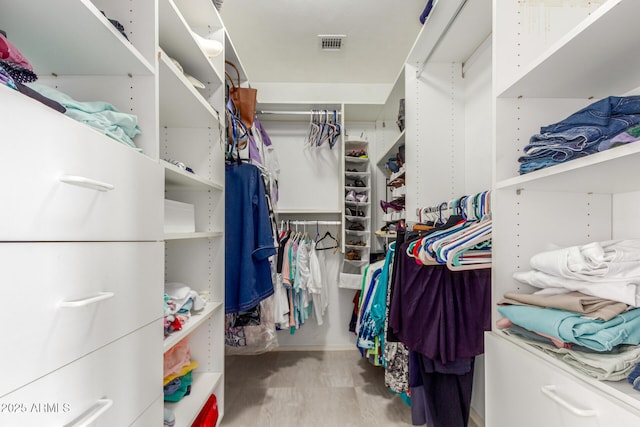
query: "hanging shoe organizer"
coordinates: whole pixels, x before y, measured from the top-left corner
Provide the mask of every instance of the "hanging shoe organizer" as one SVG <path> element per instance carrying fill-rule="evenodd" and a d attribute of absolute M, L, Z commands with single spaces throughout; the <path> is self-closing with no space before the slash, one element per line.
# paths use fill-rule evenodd
<path fill-rule="evenodd" d="M 371 212 L 371 177 L 368 141 L 358 140 L 346 140 L 344 146 L 344 156 L 345 184 L 344 195 L 345 199 L 344 206 L 344 231 L 345 253 L 340 275 L 339 287 L 360 290 L 363 271 L 369 263 L 370 254 Z"/>

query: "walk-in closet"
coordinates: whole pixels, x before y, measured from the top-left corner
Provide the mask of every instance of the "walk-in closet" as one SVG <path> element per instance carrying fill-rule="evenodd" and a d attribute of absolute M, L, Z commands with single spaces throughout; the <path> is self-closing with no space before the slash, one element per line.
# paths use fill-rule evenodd
<path fill-rule="evenodd" d="M 570 427 L 638 425 L 640 416 L 640 189 L 637 162 L 640 144 L 640 62 L 633 54 L 640 46 L 638 0 L 421 0 L 389 1 L 107 0 L 0 0 L 0 117 L 4 163 L 0 239 L 5 347 L 0 360 L 6 371 L 0 384 L 0 427 L 60 426 L 211 427 L 284 426 Z"/>

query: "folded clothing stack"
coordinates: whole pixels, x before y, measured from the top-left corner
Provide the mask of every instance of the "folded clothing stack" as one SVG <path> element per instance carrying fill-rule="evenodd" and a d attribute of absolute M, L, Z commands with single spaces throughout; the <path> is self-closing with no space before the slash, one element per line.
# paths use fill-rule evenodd
<path fill-rule="evenodd" d="M 520 164 L 519 173 L 523 174 L 555 165 L 571 160 L 632 142 L 637 141 L 640 137 L 640 96 L 633 96 L 621 97 L 610 96 L 591 104 L 557 123 L 540 128 L 540 133 L 532 136 L 528 145 L 523 149 L 524 154 L 518 160 Z"/>
<path fill-rule="evenodd" d="M 549 354 L 553 354 L 589 376 L 605 380 L 620 380 L 626 377 L 640 358 L 640 240 L 619 240 L 592 243 L 547 251 L 534 255 L 529 262 L 534 270 L 514 273 L 516 281 L 541 289 L 533 294 L 505 293 L 505 297 L 499 304 L 498 311 L 505 318 L 498 320 L 498 327 L 535 344 Z"/>

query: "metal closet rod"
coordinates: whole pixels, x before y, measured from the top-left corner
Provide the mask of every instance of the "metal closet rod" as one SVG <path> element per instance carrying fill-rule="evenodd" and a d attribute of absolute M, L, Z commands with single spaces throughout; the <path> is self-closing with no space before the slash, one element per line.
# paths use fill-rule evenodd
<path fill-rule="evenodd" d="M 333 220 L 317 220 L 319 221 L 313 220 L 292 220 L 290 221 L 284 220 L 285 223 L 291 225 L 341 225 L 343 221 Z"/>
<path fill-rule="evenodd" d="M 323 109 L 321 110 L 298 111 L 285 111 L 267 110 L 263 110 L 256 112 L 259 114 L 272 115 L 270 114 L 281 115 L 308 115 L 326 111 L 332 113 L 335 111 L 338 115 L 342 114 L 341 111 L 335 110 L 327 110 Z"/>

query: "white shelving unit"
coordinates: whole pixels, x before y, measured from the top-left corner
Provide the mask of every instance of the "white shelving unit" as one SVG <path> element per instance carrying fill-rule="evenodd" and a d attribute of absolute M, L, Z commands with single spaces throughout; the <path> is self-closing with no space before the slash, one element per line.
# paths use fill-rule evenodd
<path fill-rule="evenodd" d="M 190 394 L 177 403 L 165 403 L 175 414 L 176 426 L 190 426 L 212 393 L 217 397 L 220 421 L 224 407 L 224 216 L 224 155 L 219 148 L 224 132 L 224 125 L 219 114 L 224 104 L 224 54 L 211 59 L 206 56 L 194 34 L 225 44 L 225 34 L 222 22 L 212 2 L 204 1 L 160 0 L 158 13 L 159 27 L 159 93 L 160 162 L 165 172 L 165 198 L 193 205 L 195 214 L 195 232 L 165 234 L 165 282 L 181 282 L 209 298 L 203 312 L 193 315 L 182 329 L 166 338 L 164 344 L 165 352 L 188 335 L 192 359 L 199 364 L 194 371 Z M 194 77 L 205 85 L 204 89 L 197 88 L 186 78 L 185 73 Z M 180 161 L 195 172 L 191 173 L 167 161 Z M 182 73 L 170 58 L 177 60 L 183 69 Z"/>
<path fill-rule="evenodd" d="M 494 32 L 497 41 L 494 47 L 495 74 L 499 83 L 495 89 L 495 138 L 494 303 L 507 291 L 529 292 L 534 290 L 513 280 L 512 273 L 530 269 L 528 262 L 533 254 L 546 250 L 549 244 L 572 246 L 594 241 L 640 237 L 635 219 L 640 207 L 640 189 L 637 164 L 640 148 L 634 143 L 519 176 L 517 159 L 530 136 L 539 132 L 539 127 L 557 122 L 595 101 L 608 96 L 637 95 L 640 84 L 635 58 L 628 58 L 628 53 L 639 46 L 638 37 L 625 32 L 634 30 L 631 21 L 640 11 L 640 3 L 621 0 L 602 0 L 573 6 L 529 8 L 514 4 L 496 9 Z M 554 418 L 547 424 L 565 426 L 638 424 L 640 420 L 640 394 L 626 381 L 598 381 L 579 372 L 565 363 L 535 349 L 519 339 L 508 337 L 497 329 L 487 335 L 487 418 L 487 425 L 499 427 L 511 425 L 515 422 L 524 427 L 544 424 L 546 416 Z M 624 61 L 622 69 L 609 70 L 604 64 Z M 569 69 L 575 63 L 583 63 L 584 67 Z M 526 27 L 524 22 L 537 22 L 536 26 Z M 529 373 L 518 378 L 516 371 Z"/>
<path fill-rule="evenodd" d="M 135 115 L 143 133 L 133 138 L 141 153 L 12 89 L 0 86 L 3 138 L 2 156 L 14 159 L 19 167 L 5 169 L 4 200 L 17 208 L 2 213 L 4 227 L 1 238 L 4 277 L 17 286 L 5 296 L 19 300 L 29 300 L 32 313 L 4 335 L 7 340 L 19 346 L 14 357 L 7 351 L 0 358 L 4 366 L 11 366 L 2 382 L 0 401 L 4 407 L 11 402 L 62 402 L 69 408 L 43 413 L 0 413 L 0 425 L 78 425 L 89 416 L 94 416 L 96 425 L 134 425 L 139 419 L 154 425 L 162 424 L 162 310 L 163 252 L 162 233 L 163 169 L 158 163 L 157 72 L 156 2 L 137 1 L 126 2 L 63 0 L 57 3 L 0 1 L 0 28 L 33 66 L 41 84 L 55 88 L 79 101 L 107 101 L 120 111 Z M 124 24 L 128 39 L 119 32 L 100 11 Z M 6 323 L 22 314 L 9 308 L 0 316 Z M 72 25 L 59 25 L 61 16 Z"/>

